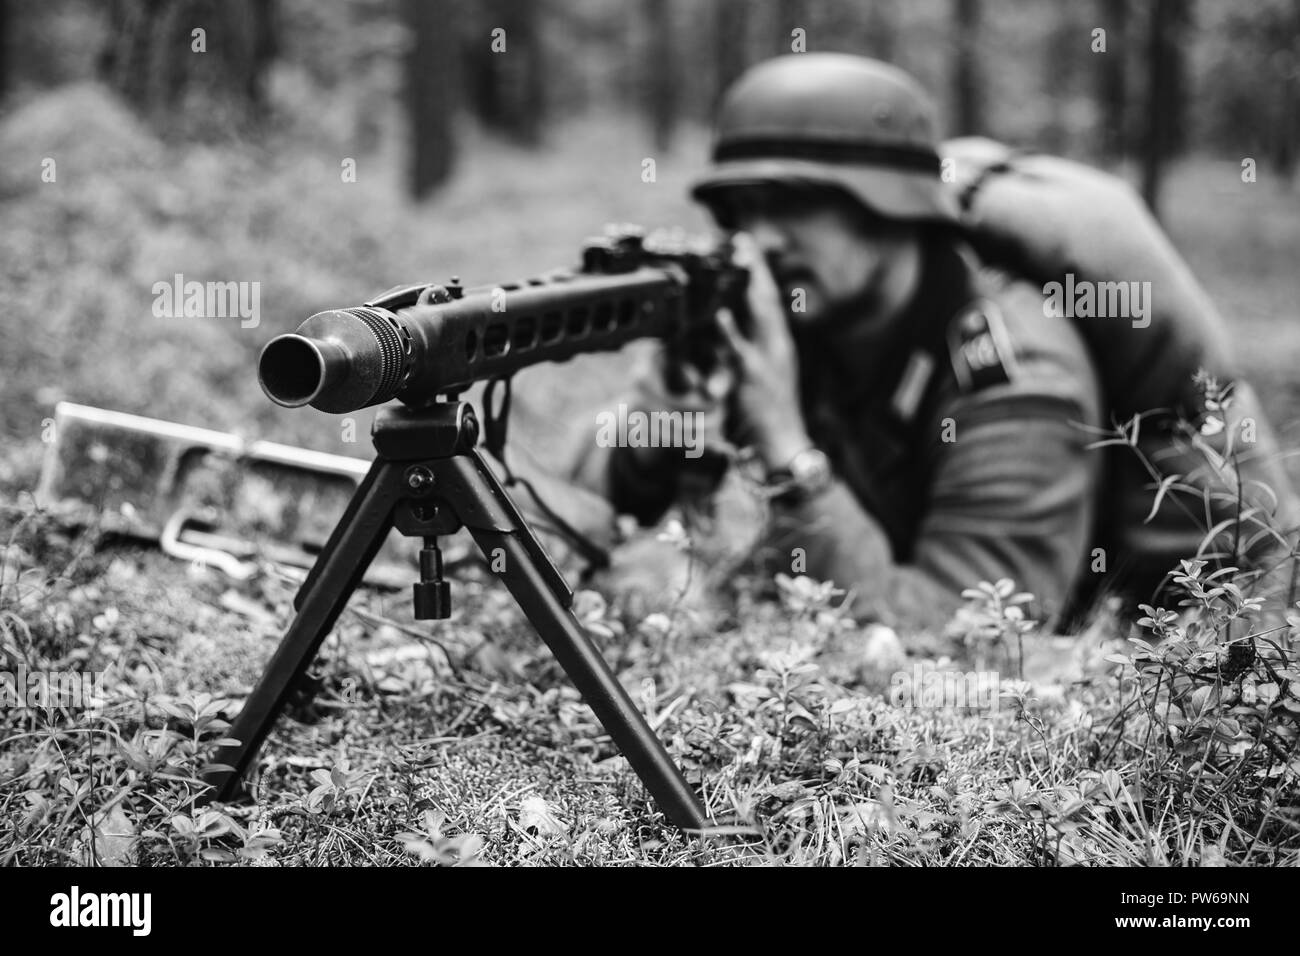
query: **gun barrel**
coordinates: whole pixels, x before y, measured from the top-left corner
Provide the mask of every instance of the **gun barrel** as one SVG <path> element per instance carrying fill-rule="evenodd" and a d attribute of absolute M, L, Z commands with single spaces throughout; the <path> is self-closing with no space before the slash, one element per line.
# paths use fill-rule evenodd
<path fill-rule="evenodd" d="M 298 407 L 309 404 L 328 389 L 337 388 L 347 375 L 348 355 L 329 339 L 314 339 L 295 333 L 288 333 L 277 337 L 265 345 L 259 360 L 259 379 L 265 393 L 276 403 L 286 407 Z"/>
<path fill-rule="evenodd" d="M 520 283 L 468 290 L 458 297 L 439 287 L 412 306 L 412 286 L 362 307 L 326 311 L 311 316 L 293 333 L 278 336 L 265 346 L 259 360 L 259 379 L 263 389 L 274 402 L 289 407 L 309 405 L 325 412 L 343 413 L 397 398 L 414 408 L 465 389 L 475 382 L 505 376 L 532 364 L 566 359 L 580 352 L 613 350 L 636 338 L 666 335 L 685 323 L 687 276 L 679 267 L 668 265 L 640 267 L 618 274 L 561 273 Z"/>

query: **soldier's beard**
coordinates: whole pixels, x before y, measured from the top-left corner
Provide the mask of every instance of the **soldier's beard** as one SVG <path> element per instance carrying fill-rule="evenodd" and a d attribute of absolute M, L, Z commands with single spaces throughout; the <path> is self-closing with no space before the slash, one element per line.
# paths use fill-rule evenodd
<path fill-rule="evenodd" d="M 885 361 L 893 357 L 894 346 L 907 337 L 904 319 L 921 288 L 925 254 L 924 247 L 918 243 L 908 248 L 900 247 L 888 255 L 881 255 L 867 268 L 856 288 L 843 294 L 834 294 L 815 279 L 816 270 L 809 268 L 806 272 L 820 297 L 803 317 L 792 316 L 792 326 L 800 337 L 808 336 L 818 339 L 829 352 L 852 356 L 859 365 L 867 352 L 874 359 Z"/>
<path fill-rule="evenodd" d="M 883 291 L 878 284 L 871 283 L 854 295 L 839 299 L 831 299 L 814 286 L 808 294 L 806 302 L 808 307 L 804 314 L 791 314 L 792 324 L 802 331 L 824 337 L 838 337 L 850 332 L 854 338 L 862 337 L 868 339 L 887 334 L 892 318 Z"/>
<path fill-rule="evenodd" d="M 898 361 L 898 352 L 908 341 L 907 329 L 901 319 L 906 315 L 907 307 L 891 307 L 879 285 L 869 285 L 856 295 L 839 301 L 823 303 L 817 313 L 791 317 L 791 331 L 801 353 L 818 356 L 819 360 L 855 375 L 872 377 Z"/>
<path fill-rule="evenodd" d="M 777 275 L 777 283 L 782 293 L 786 314 L 792 328 L 826 334 L 851 325 L 876 324 L 875 319 L 881 314 L 882 298 L 879 293 L 869 288 L 847 298 L 836 299 L 827 293 L 811 270 L 797 269 Z"/>

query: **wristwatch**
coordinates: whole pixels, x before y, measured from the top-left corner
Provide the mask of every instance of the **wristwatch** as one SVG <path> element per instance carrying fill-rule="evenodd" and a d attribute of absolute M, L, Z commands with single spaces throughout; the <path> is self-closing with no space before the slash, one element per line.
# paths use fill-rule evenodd
<path fill-rule="evenodd" d="M 775 498 L 794 502 L 806 500 L 819 494 L 829 487 L 833 479 L 833 473 L 829 457 L 816 447 L 809 447 L 796 454 L 784 468 L 774 470 L 769 476 L 769 481 L 773 488 Z"/>

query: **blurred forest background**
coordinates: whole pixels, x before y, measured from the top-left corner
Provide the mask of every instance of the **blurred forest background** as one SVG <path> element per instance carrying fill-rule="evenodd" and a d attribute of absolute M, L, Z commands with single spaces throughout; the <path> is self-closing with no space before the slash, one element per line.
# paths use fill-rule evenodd
<path fill-rule="evenodd" d="M 263 342 L 320 309 L 354 304 L 391 284 L 461 275 L 469 285 L 502 281 L 574 261 L 581 239 L 610 220 L 709 228 L 684 191 L 707 158 L 709 117 L 722 89 L 750 63 L 794 49 L 855 51 L 890 60 L 916 75 L 937 98 L 947 134 L 977 133 L 1094 162 L 1121 172 L 1147 195 L 1227 317 L 1284 439 L 1296 444 L 1300 219 L 1300 0 L 1088 0 L 1072 4 L 1018 0 L 651 0 L 338 0 L 0 0 L 0 398 L 0 490 L 30 487 L 39 468 L 41 423 L 63 398 L 368 457 L 368 416 L 358 416 L 355 445 L 328 415 L 275 408 L 255 385 L 255 357 Z M 522 376 L 520 412 L 533 445 L 559 455 L 575 429 L 571 413 L 625 381 L 629 358 L 596 357 Z M 238 319 L 154 317 L 152 286 L 179 273 L 188 280 L 260 282 L 262 322 L 244 329 Z M 1257 164 L 1253 182 L 1242 179 L 1245 158 Z"/>
<path fill-rule="evenodd" d="M 1300 448 L 1300 0 L 333 0 L 0 0 L 0 666 L 54 672 L 109 670 L 109 710 L 70 717 L 66 734 L 38 710 L 0 709 L 0 863 L 233 861 L 237 828 L 196 810 L 192 784 L 218 709 L 248 693 L 290 612 L 294 582 L 277 567 L 238 583 L 201 563 L 114 547 L 31 504 L 56 402 L 67 400 L 368 458 L 371 412 L 340 416 L 275 407 L 256 385 L 256 357 L 266 341 L 322 309 L 352 306 L 395 284 L 461 277 L 467 285 L 501 283 L 576 262 L 582 240 L 610 221 L 710 229 L 686 189 L 708 160 L 710 114 L 722 89 L 750 63 L 795 49 L 857 51 L 890 60 L 916 75 L 937 98 L 945 134 L 978 133 L 1100 164 L 1143 191 L 1218 306 L 1287 449 Z M 321 711 L 282 723 L 267 741 L 257 793 L 268 813 L 248 817 L 243 863 L 386 863 L 427 853 L 407 838 L 423 807 L 448 812 L 438 845 L 484 836 L 490 863 L 898 862 L 908 865 L 1062 863 L 1288 863 L 1296 858 L 1295 691 L 1283 696 L 1267 629 L 1243 674 L 1231 618 L 1216 650 L 1189 624 L 1146 689 L 1095 640 L 1077 681 L 984 709 L 889 703 L 861 691 L 883 688 L 889 642 L 837 623 L 830 592 L 801 577 L 783 587 L 785 610 L 737 591 L 735 621 L 693 616 L 670 575 L 695 561 L 649 532 L 623 554 L 643 593 L 671 604 L 666 615 L 588 594 L 574 608 L 694 785 L 766 832 L 751 848 L 669 838 L 556 666 L 486 568 L 456 568 L 456 618 L 432 633 L 410 626 L 410 591 L 369 593 L 352 602 L 320 660 Z M 563 464 L 644 349 L 629 348 L 519 375 L 511 431 L 546 464 Z M 184 281 L 259 283 L 260 319 L 155 315 L 155 285 Z M 1043 681 L 1065 680 L 1065 648 L 1046 642 Z M 951 646 L 905 635 L 916 669 Z M 1212 677 L 1211 654 L 1231 649 L 1232 676 Z M 264 860 L 270 824 L 284 830 L 285 844 Z"/>

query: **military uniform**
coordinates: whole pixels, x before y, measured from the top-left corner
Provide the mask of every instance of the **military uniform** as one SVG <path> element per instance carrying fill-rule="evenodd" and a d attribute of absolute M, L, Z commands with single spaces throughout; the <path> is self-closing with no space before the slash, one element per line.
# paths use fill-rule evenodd
<path fill-rule="evenodd" d="M 1223 434 L 1191 438 L 1175 424 L 1180 417 L 1196 421 L 1205 409 L 1190 381 L 1209 336 L 1175 327 L 1174 350 L 1152 334 L 1134 344 L 1157 353 L 1135 362 L 1132 385 L 1103 391 L 1095 355 L 1073 320 L 1046 308 L 1043 288 L 984 266 L 965 244 L 954 197 L 940 186 L 930 110 L 914 80 L 886 65 L 835 54 L 807 54 L 764 63 L 739 80 L 723 104 L 713 164 L 694 190 L 727 227 L 726 191 L 737 185 L 821 183 L 882 216 L 924 225 L 924 255 L 919 290 L 903 315 L 890 317 L 888 340 L 854 350 L 841 325 L 794 324 L 807 437 L 829 458 L 831 480 L 774 499 L 771 535 L 778 567 L 797 567 L 852 592 L 857 615 L 892 623 L 939 626 L 951 616 L 965 587 L 1006 577 L 1037 597 L 1036 616 L 1052 623 L 1084 610 L 1100 591 L 1121 591 L 1145 601 L 1180 559 L 1195 555 L 1208 528 L 1232 513 L 1237 488 L 1247 509 L 1262 502 L 1256 482 L 1270 483 L 1279 500 L 1263 506 L 1271 522 L 1294 523 L 1299 511 L 1276 461 L 1276 449 L 1249 390 L 1241 385 Z M 606 448 L 584 460 L 579 476 L 645 523 L 657 518 L 699 472 L 671 451 L 654 456 Z M 1161 413 L 1145 421 L 1136 447 L 1093 448 L 1131 398 Z M 1237 475 L 1207 467 L 1246 418 L 1260 431 Z M 1220 550 L 1225 561 L 1262 566 L 1277 545 L 1259 526 Z M 652 376 L 629 404 L 651 409 L 665 404 L 662 383 Z M 1153 512 L 1156 484 L 1168 473 L 1189 478 L 1166 488 Z"/>
<path fill-rule="evenodd" d="M 1036 596 L 1031 612 L 1048 623 L 1075 621 L 1107 593 L 1135 602 L 1151 600 L 1179 560 L 1197 554 L 1209 526 L 1236 511 L 1229 484 L 1208 473 L 1203 453 L 1178 441 L 1160 419 L 1149 421 L 1137 447 L 1096 446 L 1108 426 L 1106 403 L 1089 349 L 1070 319 L 1044 314 L 1040 288 L 979 264 L 960 243 L 939 239 L 928 247 L 922 291 L 897 327 L 903 334 L 871 358 L 843 353 L 833 338 L 800 337 L 802 409 L 811 439 L 831 458 L 834 479 L 815 495 L 774 499 L 767 542 L 774 570 L 799 568 L 853 592 L 856 616 L 896 624 L 939 626 L 950 617 L 964 588 L 1005 577 Z M 689 462 L 678 449 L 661 449 L 653 457 L 624 448 L 597 449 L 593 447 L 578 475 L 619 509 L 651 524 L 688 490 L 693 494 L 717 474 L 715 455 Z M 1295 503 L 1276 460 L 1273 438 L 1264 431 L 1239 465 L 1247 507 L 1264 507 L 1268 520 L 1245 533 L 1254 540 L 1232 564 L 1261 567 L 1287 551 L 1259 528 L 1295 523 Z M 652 371 L 627 400 L 632 408 L 660 409 L 667 401 L 661 377 Z M 1253 395 L 1240 385 L 1227 433 L 1247 417 L 1266 428 Z M 1187 488 L 1168 490 L 1153 513 L 1159 476 L 1188 475 Z M 1267 483 L 1280 500 L 1264 502 L 1255 482 Z M 1225 443 L 1218 434 L 1203 440 L 1222 451 Z M 1153 477 L 1140 465 L 1145 457 L 1160 471 Z"/>
<path fill-rule="evenodd" d="M 927 250 L 922 289 L 889 349 L 874 356 L 877 373 L 868 375 L 860 362 L 838 354 L 834 342 L 801 338 L 803 409 L 811 439 L 830 456 L 835 478 L 826 489 L 807 498 L 775 499 L 770 543 L 788 571 L 799 548 L 808 574 L 854 591 L 857 614 L 882 621 L 940 624 L 951 614 L 962 588 L 1008 576 L 1036 594 L 1048 614 L 1060 611 L 1082 573 L 1100 476 L 1100 458 L 1086 449 L 1100 420 L 1100 395 L 1086 349 L 1067 319 L 1045 319 L 1037 289 L 981 269 L 957 243 L 936 240 Z M 589 456 L 584 472 L 620 510 L 652 522 L 677 498 L 683 466 L 680 450 L 666 450 L 652 462 L 628 449 L 608 449 L 603 462 Z M 652 374 L 631 401 L 649 409 L 663 404 L 662 385 Z"/>
<path fill-rule="evenodd" d="M 830 455 L 837 480 L 822 494 L 776 505 L 774 529 L 782 552 L 804 546 L 810 574 L 854 591 L 856 612 L 888 622 L 939 623 L 956 607 L 961 589 L 1007 576 L 1037 596 L 1046 614 L 1062 610 L 1081 573 L 1093 522 L 1101 462 L 1086 450 L 1101 416 L 1099 387 L 1085 347 L 1067 320 L 1044 318 L 1037 289 L 1003 275 L 980 270 L 957 244 L 938 240 L 928 248 L 921 292 L 899 325 L 905 335 L 879 359 L 879 373 L 865 379 L 846 356 L 836 359 L 832 344 L 802 343 L 806 367 L 821 366 L 825 374 L 810 374 L 804 413 L 812 439 Z"/>

